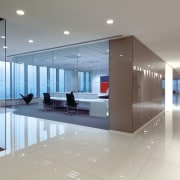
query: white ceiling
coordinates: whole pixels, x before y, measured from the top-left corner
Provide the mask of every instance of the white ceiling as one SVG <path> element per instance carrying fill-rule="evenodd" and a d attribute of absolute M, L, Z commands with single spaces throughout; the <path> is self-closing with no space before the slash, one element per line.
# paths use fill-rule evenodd
<path fill-rule="evenodd" d="M 114 36 L 119 35 L 134 35 L 154 52 L 171 65 L 180 73 L 180 23 L 178 19 L 180 16 L 179 6 L 180 8 L 180 0 L 138 0 L 134 1 L 130 0 L 89 0 L 91 1 L 83 0 L 25 0 L 0 0 L 0 17 L 7 18 L 7 51 L 8 55 L 16 54 L 66 45 Z M 23 9 L 25 12 L 25 16 L 16 16 L 16 9 Z M 111 17 L 114 21 L 114 25 L 107 25 L 105 21 Z M 65 29 L 70 31 L 70 35 L 66 37 L 63 33 Z M 32 39 L 36 42 L 32 44 L 27 43 L 28 39 Z"/>

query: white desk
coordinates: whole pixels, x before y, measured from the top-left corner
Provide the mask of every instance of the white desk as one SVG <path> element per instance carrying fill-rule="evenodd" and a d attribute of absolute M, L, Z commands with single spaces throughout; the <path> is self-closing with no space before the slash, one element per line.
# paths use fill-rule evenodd
<path fill-rule="evenodd" d="M 80 98 L 75 100 L 79 103 L 78 105 L 78 109 L 84 109 L 89 110 L 89 114 L 90 116 L 103 117 L 107 117 L 108 115 L 109 104 L 109 100 L 107 99 L 82 99 Z M 52 100 L 59 102 L 61 107 L 66 107 L 66 98 L 64 97 L 51 97 Z"/>

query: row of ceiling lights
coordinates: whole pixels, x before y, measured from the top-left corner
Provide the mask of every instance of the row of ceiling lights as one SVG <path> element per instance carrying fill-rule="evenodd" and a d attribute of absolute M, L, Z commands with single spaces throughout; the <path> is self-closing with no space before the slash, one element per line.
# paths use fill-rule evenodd
<path fill-rule="evenodd" d="M 22 10 L 18 9 L 16 12 L 16 14 L 21 16 L 25 15 L 25 12 Z M 111 19 L 109 19 L 105 22 L 108 24 L 112 24 L 115 22 Z M 65 30 L 64 33 L 64 35 L 68 35 L 71 33 L 67 30 Z M 31 39 L 27 41 L 30 43 L 32 43 L 35 42 Z M 1 38 L 5 38 L 5 36 L 1 36 Z M 4 46 L 4 48 L 8 48 L 6 47 Z"/>
<path fill-rule="evenodd" d="M 21 16 L 25 15 L 25 12 L 22 10 L 17 10 L 16 13 L 17 14 Z M 71 33 L 68 31 L 64 31 L 65 36 L 66 35 L 69 35 Z M 35 42 L 32 40 L 27 41 L 30 43 L 31 43 Z"/>
<path fill-rule="evenodd" d="M 19 9 L 19 10 L 16 11 L 16 14 L 21 16 L 25 15 L 25 12 L 24 11 Z M 106 24 L 110 24 L 109 25 L 114 23 L 115 22 L 111 19 L 108 19 L 106 22 Z M 64 31 L 64 35 L 69 35 L 70 33 L 70 31 L 66 30 Z M 30 43 L 34 43 L 34 40 L 31 39 L 27 41 Z M 2 40 L 3 39 L 7 38 L 5 36 L 1 36 Z M 3 46 L 3 48 L 9 48 L 7 46 Z"/>
<path fill-rule="evenodd" d="M 22 10 L 17 10 L 16 12 L 17 14 L 22 16 L 23 15 L 26 13 Z M 111 19 L 109 19 L 105 22 L 108 24 L 113 24 L 115 22 Z M 71 33 L 67 30 L 65 30 L 64 33 L 65 35 L 69 35 Z"/>

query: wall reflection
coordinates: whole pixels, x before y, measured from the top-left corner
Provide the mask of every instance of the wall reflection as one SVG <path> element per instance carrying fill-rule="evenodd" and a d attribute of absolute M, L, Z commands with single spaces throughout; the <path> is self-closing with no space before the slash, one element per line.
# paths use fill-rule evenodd
<path fill-rule="evenodd" d="M 138 129 L 140 127 L 144 124 L 146 123 L 154 117 L 164 109 L 164 92 L 162 88 L 162 78 L 164 78 L 165 74 L 165 63 L 157 55 L 152 52 L 136 39 L 134 39 L 133 44 L 134 42 L 133 64 L 133 126 L 134 130 Z"/>
<path fill-rule="evenodd" d="M 6 113 L 7 115 L 6 138 L 7 136 L 6 141 L 7 147 L 5 151 L 0 152 L 0 156 L 2 156 L 7 155 L 20 150 L 28 148 L 43 142 L 48 141 L 48 140 L 64 134 L 65 130 L 64 126 L 60 124 L 56 124 L 55 122 L 51 121 L 45 121 L 43 120 L 30 117 L 15 115 L 11 113 Z"/>

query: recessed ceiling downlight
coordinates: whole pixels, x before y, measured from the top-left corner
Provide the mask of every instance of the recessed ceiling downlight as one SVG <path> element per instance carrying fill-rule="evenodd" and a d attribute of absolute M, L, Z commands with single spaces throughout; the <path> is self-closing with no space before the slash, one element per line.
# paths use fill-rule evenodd
<path fill-rule="evenodd" d="M 28 40 L 29 43 L 33 43 L 34 41 L 30 39 L 31 40 Z"/>
<path fill-rule="evenodd" d="M 4 50 L 5 49 L 9 48 L 7 46 L 3 46 Z"/>
<path fill-rule="evenodd" d="M 22 10 L 18 10 L 15 12 L 19 15 L 21 15 L 21 16 L 25 14 L 26 13 Z"/>
<path fill-rule="evenodd" d="M 105 22 L 108 24 L 113 24 L 115 22 L 111 19 L 109 19 Z"/>
<path fill-rule="evenodd" d="M 65 32 L 64 30 L 64 33 L 65 35 L 69 35 L 70 33 L 70 32 L 66 30 Z"/>

